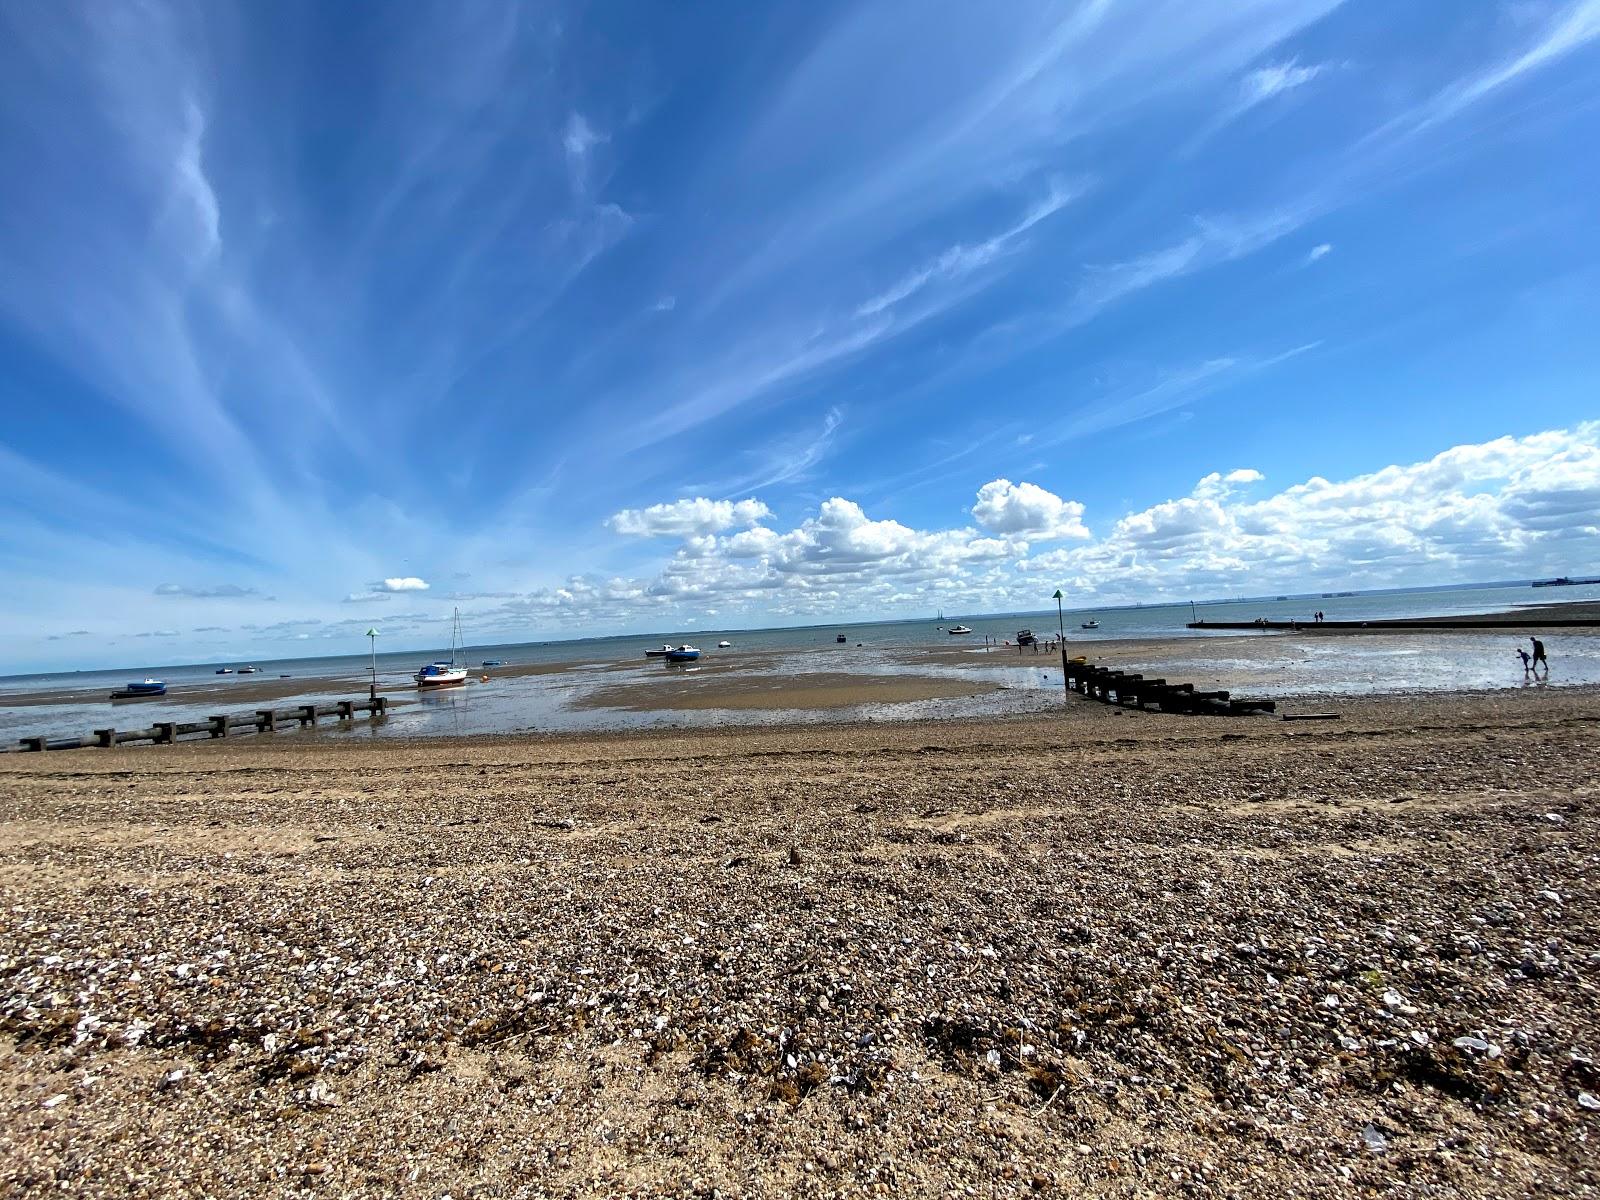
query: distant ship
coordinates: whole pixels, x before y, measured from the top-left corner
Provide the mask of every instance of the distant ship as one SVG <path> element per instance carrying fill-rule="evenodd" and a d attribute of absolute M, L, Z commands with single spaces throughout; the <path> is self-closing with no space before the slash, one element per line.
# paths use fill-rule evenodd
<path fill-rule="evenodd" d="M 1600 577 L 1583 578 L 1577 579 L 1563 576 L 1552 579 L 1532 582 L 1531 586 L 1536 588 L 1545 587 L 1586 585 L 1600 583 Z"/>

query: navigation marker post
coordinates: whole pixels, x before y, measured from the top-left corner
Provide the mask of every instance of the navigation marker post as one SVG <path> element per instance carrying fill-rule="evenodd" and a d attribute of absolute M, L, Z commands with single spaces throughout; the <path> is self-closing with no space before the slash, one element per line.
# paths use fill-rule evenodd
<path fill-rule="evenodd" d="M 1064 631 L 1064 620 L 1062 610 L 1063 592 L 1058 588 L 1054 594 L 1058 607 L 1058 638 L 1061 649 L 1061 655 L 1063 675 L 1064 700 L 1070 702 L 1070 688 L 1067 676 L 1067 656 Z"/>
<path fill-rule="evenodd" d="M 375 653 L 375 640 L 379 633 L 375 628 L 369 628 L 366 634 L 369 638 L 369 642 L 371 649 L 371 663 L 370 667 L 371 679 L 369 695 L 369 699 L 376 701 L 376 676 Z"/>

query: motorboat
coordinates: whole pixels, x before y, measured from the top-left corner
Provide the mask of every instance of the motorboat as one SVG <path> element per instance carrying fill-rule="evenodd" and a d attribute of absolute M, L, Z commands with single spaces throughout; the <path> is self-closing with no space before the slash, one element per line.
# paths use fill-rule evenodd
<path fill-rule="evenodd" d="M 222 675 L 234 674 L 234 668 L 222 667 L 215 670 L 215 674 Z"/>
<path fill-rule="evenodd" d="M 841 634 L 836 635 L 836 643 L 847 643 L 847 635 Z"/>
<path fill-rule="evenodd" d="M 110 694 L 110 699 L 116 700 L 157 698 L 165 695 L 167 690 L 165 682 L 157 679 L 148 678 L 140 682 L 130 682 L 121 689 Z"/>
<path fill-rule="evenodd" d="M 436 660 L 421 667 L 412 677 L 419 689 L 430 690 L 465 685 L 467 678 L 466 667 L 457 662 L 460 649 L 460 624 L 459 609 L 455 609 L 453 615 L 450 655 L 449 660 Z"/>
<path fill-rule="evenodd" d="M 664 644 L 658 649 L 650 649 L 645 651 L 645 656 L 649 658 L 659 658 L 666 657 L 673 653 L 675 648 L 669 644 Z"/>
<path fill-rule="evenodd" d="M 248 665 L 238 669 L 238 674 L 251 674 L 259 672 L 259 668 L 253 665 Z"/>
<path fill-rule="evenodd" d="M 718 648 L 730 648 L 732 644 L 729 640 L 723 640 L 718 642 Z"/>
<path fill-rule="evenodd" d="M 974 631 L 970 628 L 960 624 L 951 627 L 947 632 L 951 635 L 961 635 L 970 634 Z"/>
<path fill-rule="evenodd" d="M 485 668 L 496 667 L 504 665 L 503 660 L 483 660 L 481 666 Z"/>
<path fill-rule="evenodd" d="M 701 654 L 700 649 L 684 644 L 669 650 L 665 656 L 669 663 L 679 663 L 697 661 Z"/>
<path fill-rule="evenodd" d="M 1100 626 L 1098 620 L 1091 618 L 1090 620 L 1081 624 L 1081 629 L 1090 630 L 1098 629 Z"/>
<path fill-rule="evenodd" d="M 1018 647 L 1023 647 L 1035 644 L 1037 640 L 1030 628 L 1017 631 L 1016 638 Z"/>

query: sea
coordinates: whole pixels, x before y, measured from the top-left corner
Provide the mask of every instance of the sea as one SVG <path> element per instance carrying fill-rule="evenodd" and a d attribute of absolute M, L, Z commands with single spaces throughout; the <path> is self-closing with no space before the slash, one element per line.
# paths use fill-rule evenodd
<path fill-rule="evenodd" d="M 1309 620 L 1320 609 L 1330 620 L 1351 621 L 1500 612 L 1527 606 L 1600 600 L 1600 584 L 1552 587 L 1506 584 L 1495 586 L 1249 598 L 992 614 L 952 612 L 904 620 L 753 629 L 682 629 L 635 635 L 469 646 L 465 655 L 475 687 L 419 697 L 407 686 L 414 670 L 437 655 L 413 650 L 367 654 L 257 660 L 255 675 L 216 675 L 220 663 L 150 663 L 103 670 L 0 676 L 0 744 L 31 735 L 69 736 L 101 727 L 195 720 L 216 712 L 285 706 L 364 694 L 374 669 L 378 686 L 409 701 L 380 723 L 358 721 L 348 733 L 380 737 L 784 722 L 814 720 L 913 718 L 998 711 L 995 700 L 916 702 L 860 711 L 715 710 L 635 712 L 587 707 L 582 702 L 594 689 L 662 665 L 642 658 L 644 649 L 690 642 L 711 656 L 735 656 L 752 671 L 783 678 L 818 670 L 871 674 L 961 675 L 963 667 L 908 657 L 907 651 L 934 647 L 1004 645 L 1025 627 L 1044 637 L 1062 631 L 1075 653 L 1113 654 L 1117 644 L 1149 639 L 1204 638 L 1215 643 L 1217 663 L 1230 662 L 1230 639 L 1280 635 L 1188 629 L 1190 621 Z M 1477 689 L 1526 685 L 1505 634 L 1325 636 L 1252 693 L 1282 695 Z M 1560 668 L 1551 685 L 1600 683 L 1600 637 L 1577 630 L 1558 638 Z M 1000 709 L 1026 707 L 1060 688 L 1059 677 L 1021 663 L 999 676 L 1007 685 Z M 130 705 L 109 703 L 109 692 L 147 676 L 166 681 L 169 697 Z M 210 690 L 272 681 L 280 690 L 274 700 L 230 703 Z M 565 664 L 560 672 L 498 678 L 484 661 L 511 668 Z M 61 703 L 7 705 L 8 695 L 61 693 Z M 841 634 L 853 652 L 845 669 L 838 658 L 813 652 L 838 646 Z M 184 690 L 203 687 L 210 693 L 201 701 L 184 701 Z M 477 687 L 479 671 L 489 673 L 493 687 Z M 972 633 L 953 637 L 947 630 L 960 623 Z"/>

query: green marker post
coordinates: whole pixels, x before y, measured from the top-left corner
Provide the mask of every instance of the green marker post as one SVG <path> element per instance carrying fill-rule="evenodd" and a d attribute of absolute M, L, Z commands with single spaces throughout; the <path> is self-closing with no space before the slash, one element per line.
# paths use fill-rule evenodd
<path fill-rule="evenodd" d="M 1063 592 L 1058 588 L 1054 594 L 1058 607 L 1058 638 L 1061 649 L 1061 661 L 1063 676 L 1064 702 L 1070 702 L 1070 691 L 1067 675 L 1067 655 L 1064 632 L 1064 618 L 1062 610 Z"/>

